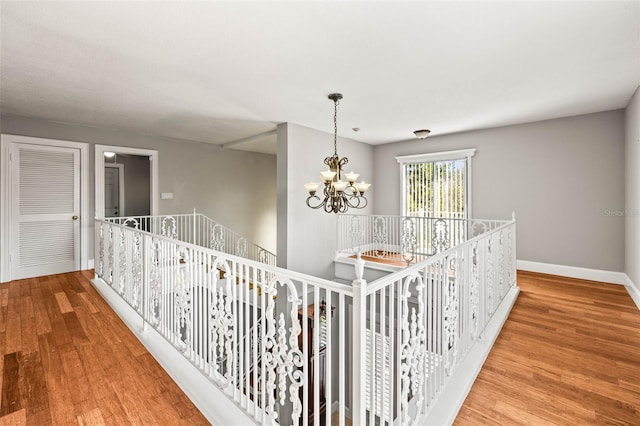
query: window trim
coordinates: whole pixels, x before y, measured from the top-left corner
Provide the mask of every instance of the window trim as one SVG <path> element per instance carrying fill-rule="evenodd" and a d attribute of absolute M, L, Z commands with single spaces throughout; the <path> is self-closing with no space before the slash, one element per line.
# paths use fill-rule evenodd
<path fill-rule="evenodd" d="M 465 197 L 467 204 L 466 208 L 468 213 L 467 218 L 473 218 L 472 185 L 473 181 L 472 176 L 472 165 L 471 158 L 476 154 L 477 148 L 470 148 L 459 150 L 438 152 L 398 156 L 394 157 L 399 164 L 400 174 L 400 209 L 402 217 L 407 215 L 406 206 L 406 192 L 403 187 L 406 181 L 406 170 L 405 165 L 410 164 L 443 161 L 448 161 L 466 159 L 467 171 L 466 169 L 467 181 Z"/>

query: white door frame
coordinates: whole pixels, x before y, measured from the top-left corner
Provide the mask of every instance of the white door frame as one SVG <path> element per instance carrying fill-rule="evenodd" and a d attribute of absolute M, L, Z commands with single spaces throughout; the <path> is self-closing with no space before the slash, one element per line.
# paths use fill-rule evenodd
<path fill-rule="evenodd" d="M 88 213 L 89 162 L 88 143 L 6 134 L 1 134 L 0 139 L 0 182 L 0 282 L 12 281 L 12 270 L 10 261 L 13 233 L 12 227 L 13 219 L 12 215 L 13 207 L 12 193 L 13 183 L 11 157 L 12 148 L 15 143 L 79 149 L 80 155 L 80 269 L 89 269 L 89 228 L 93 227 L 93 222 Z"/>
<path fill-rule="evenodd" d="M 118 209 L 118 216 L 124 216 L 123 212 L 125 212 L 125 195 L 124 190 L 125 192 L 124 181 L 124 164 L 105 163 L 103 167 L 110 168 L 114 168 L 118 169 L 118 193 L 119 197 L 118 204 L 119 205 Z"/>
<path fill-rule="evenodd" d="M 159 214 L 159 207 L 158 190 L 159 186 L 158 179 L 158 151 L 146 149 L 126 147 L 102 145 L 95 145 L 95 218 L 104 218 L 104 152 L 113 152 L 117 154 L 127 154 L 143 156 L 148 156 L 150 160 L 150 215 L 154 216 Z"/>

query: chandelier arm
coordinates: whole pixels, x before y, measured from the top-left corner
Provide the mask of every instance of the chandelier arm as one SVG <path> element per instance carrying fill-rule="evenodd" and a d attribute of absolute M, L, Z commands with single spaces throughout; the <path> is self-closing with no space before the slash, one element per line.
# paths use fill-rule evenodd
<path fill-rule="evenodd" d="M 322 207 L 323 207 L 324 204 L 326 204 L 326 198 L 325 201 L 320 200 L 320 198 L 314 195 L 313 196 L 309 195 L 306 201 L 307 206 L 313 209 L 318 209 Z M 317 200 L 321 202 L 318 205 L 314 206 L 311 203 L 312 198 Z"/>
<path fill-rule="evenodd" d="M 360 197 L 356 197 L 353 196 L 349 197 L 345 197 L 344 200 L 345 204 L 352 208 L 360 208 Z M 350 200 L 354 199 L 359 202 L 355 203 L 354 203 Z"/>
<path fill-rule="evenodd" d="M 358 197 L 359 202 L 357 207 L 355 208 L 360 208 L 360 209 L 364 208 L 368 205 L 368 201 L 366 197 L 362 196 Z M 360 205 L 361 200 L 362 201 L 364 201 L 364 204 L 362 205 Z"/>

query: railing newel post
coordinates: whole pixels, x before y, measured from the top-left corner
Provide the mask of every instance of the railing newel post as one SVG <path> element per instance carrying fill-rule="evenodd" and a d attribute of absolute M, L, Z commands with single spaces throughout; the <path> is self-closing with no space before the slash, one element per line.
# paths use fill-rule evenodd
<path fill-rule="evenodd" d="M 356 425 L 365 424 L 366 420 L 366 403 L 365 399 L 366 363 L 362 361 L 366 359 L 366 301 L 367 297 L 366 282 L 363 278 L 364 264 L 359 251 L 356 254 L 356 279 L 352 282 L 353 288 L 353 316 L 352 321 L 353 325 L 352 338 L 352 385 L 353 389 L 352 396 L 352 424 Z"/>

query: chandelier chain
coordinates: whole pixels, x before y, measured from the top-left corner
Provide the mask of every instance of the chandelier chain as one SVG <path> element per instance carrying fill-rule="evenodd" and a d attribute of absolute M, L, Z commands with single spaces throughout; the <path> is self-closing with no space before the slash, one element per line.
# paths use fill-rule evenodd
<path fill-rule="evenodd" d="M 337 99 L 338 98 L 334 99 L 334 153 L 337 157 L 337 112 L 339 100 Z"/>

